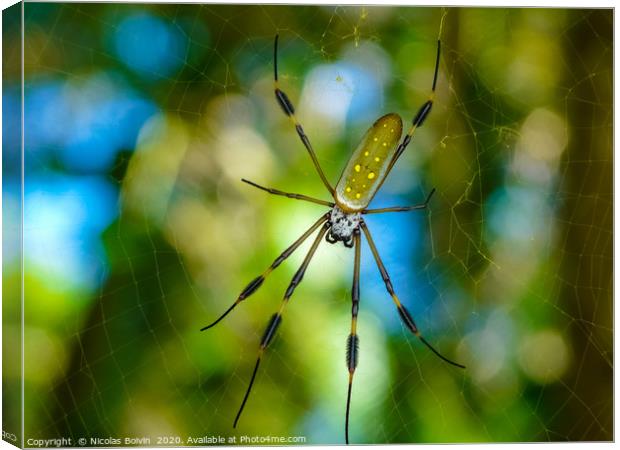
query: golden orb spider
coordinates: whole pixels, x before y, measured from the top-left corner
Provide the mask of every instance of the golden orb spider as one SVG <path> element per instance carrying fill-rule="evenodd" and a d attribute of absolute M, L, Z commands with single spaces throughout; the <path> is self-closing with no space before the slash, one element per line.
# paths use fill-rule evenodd
<path fill-rule="evenodd" d="M 334 244 L 340 241 L 348 248 L 354 248 L 354 269 L 352 291 L 352 313 L 350 333 L 346 346 L 346 362 L 349 373 L 345 420 L 345 442 L 349 444 L 349 417 L 353 376 L 357 366 L 359 341 L 356 328 L 360 297 L 359 279 L 360 275 L 361 245 L 360 230 L 364 233 L 385 285 L 397 308 L 404 325 L 426 346 L 441 359 L 460 368 L 466 367 L 444 357 L 421 335 L 411 315 L 396 295 L 389 276 L 362 215 L 389 212 L 401 212 L 426 208 L 435 190 L 431 190 L 424 203 L 412 206 L 366 209 L 395 164 L 410 142 L 416 129 L 422 125 L 432 108 L 439 67 L 441 41 L 437 41 L 437 52 L 431 93 L 414 118 L 407 134 L 398 146 L 402 132 L 402 120 L 397 114 L 392 113 L 382 116 L 371 126 L 350 158 L 335 188 L 327 180 L 306 134 L 296 118 L 293 105 L 285 93 L 279 88 L 277 63 L 278 35 L 276 35 L 274 45 L 274 88 L 277 101 L 286 115 L 291 119 L 302 142 L 306 148 L 323 183 L 333 198 L 332 202 L 261 186 L 246 179 L 242 181 L 268 193 L 328 206 L 332 209 L 320 218 L 299 238 L 280 255 L 273 262 L 265 271 L 246 286 L 236 300 L 217 320 L 200 330 L 204 331 L 216 325 L 241 302 L 257 291 L 267 276 L 287 258 L 313 233 L 321 227 L 306 256 L 286 290 L 279 310 L 271 318 L 261 339 L 257 360 L 246 392 L 232 426 L 236 427 L 252 388 L 263 354 L 272 340 L 281 321 L 284 310 L 295 289 L 299 285 L 312 258 L 323 237 L 330 243 Z"/>

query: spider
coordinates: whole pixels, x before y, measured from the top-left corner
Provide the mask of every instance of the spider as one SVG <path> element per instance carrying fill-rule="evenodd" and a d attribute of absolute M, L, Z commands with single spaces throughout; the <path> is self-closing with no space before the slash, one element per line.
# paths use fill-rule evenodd
<path fill-rule="evenodd" d="M 264 272 L 252 280 L 241 292 L 234 303 L 215 321 L 200 330 L 206 330 L 216 325 L 240 303 L 256 292 L 269 274 L 291 255 L 310 235 L 319 230 L 305 258 L 286 289 L 280 308 L 271 318 L 261 339 L 256 363 L 248 387 L 233 424 L 236 428 L 253 386 L 262 357 L 274 337 L 281 322 L 284 311 L 297 286 L 301 283 L 307 268 L 322 239 L 332 244 L 342 242 L 345 247 L 354 249 L 354 268 L 352 290 L 352 304 L 350 333 L 346 343 L 346 364 L 349 374 L 345 418 L 345 441 L 349 445 L 349 417 L 353 377 L 358 364 L 359 340 L 357 333 L 357 320 L 360 298 L 361 233 L 365 236 L 387 290 L 393 301 L 404 324 L 424 345 L 445 362 L 460 368 L 466 367 L 445 357 L 422 336 L 412 316 L 396 295 L 391 281 L 363 216 L 367 214 L 412 211 L 426 208 L 436 189 L 431 190 L 423 203 L 411 206 L 368 209 L 369 204 L 410 142 L 416 129 L 422 125 L 432 108 L 439 67 L 441 42 L 437 40 L 437 51 L 431 93 L 428 100 L 418 110 L 404 139 L 399 143 L 403 128 L 401 119 L 397 114 L 389 113 L 379 118 L 368 130 L 350 158 L 335 188 L 328 181 L 320 165 L 310 141 L 296 117 L 293 104 L 279 86 L 277 61 L 278 49 L 278 34 L 274 42 L 274 87 L 276 100 L 284 112 L 291 120 L 316 169 L 319 176 L 334 200 L 327 201 L 300 194 L 286 192 L 271 188 L 264 187 L 246 179 L 241 179 L 245 183 L 272 194 L 323 205 L 332 208 L 318 220 L 280 255 L 273 262 Z"/>

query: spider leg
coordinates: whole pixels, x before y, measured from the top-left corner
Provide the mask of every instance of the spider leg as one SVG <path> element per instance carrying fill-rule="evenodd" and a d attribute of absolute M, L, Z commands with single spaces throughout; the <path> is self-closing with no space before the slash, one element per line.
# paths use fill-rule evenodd
<path fill-rule="evenodd" d="M 328 233 L 326 237 L 326 241 L 331 244 L 334 244 L 338 241 L 332 237 L 331 234 Z"/>
<path fill-rule="evenodd" d="M 353 376 L 358 363 L 359 340 L 356 329 L 357 327 L 357 318 L 359 309 L 360 291 L 360 269 L 361 251 L 360 230 L 355 230 L 353 239 L 355 247 L 354 272 L 352 290 L 352 307 L 351 330 L 350 334 L 347 340 L 347 349 L 346 358 L 349 374 L 347 398 L 346 408 L 345 429 L 345 436 L 346 444 L 349 444 L 349 418 Z"/>
<path fill-rule="evenodd" d="M 460 368 L 465 368 L 465 366 L 450 360 L 437 351 L 421 334 L 416 325 L 411 315 L 405 307 L 400 301 L 394 291 L 391 281 L 379 254 L 376 246 L 371 236 L 369 229 L 363 220 L 361 220 L 360 225 L 365 235 L 372 252 L 377 265 L 388 292 L 391 296 L 398 310 L 400 317 L 405 325 L 413 334 L 419 338 L 422 343 L 426 346 L 437 356 L 441 359 L 450 364 Z"/>
<path fill-rule="evenodd" d="M 250 394 L 259 366 L 262 357 L 266 349 L 272 340 L 280 323 L 286 306 L 293 293 L 302 280 L 306 270 L 322 239 L 330 225 L 326 222 L 319 232 L 301 265 L 293 277 L 286 291 L 278 311 L 271 318 L 261 340 L 257 360 L 246 392 L 232 427 L 236 428 L 238 422 Z"/>
<path fill-rule="evenodd" d="M 307 150 L 318 173 L 323 183 L 333 197 L 334 194 L 334 189 L 327 179 L 322 169 L 312 146 L 300 123 L 298 121 L 295 115 L 294 106 L 285 93 L 279 89 L 277 61 L 278 47 L 278 36 L 276 34 L 274 44 L 274 85 L 275 95 L 278 102 L 285 114 L 289 116 L 295 126 L 296 131 Z"/>
<path fill-rule="evenodd" d="M 316 222 L 277 258 L 273 262 L 262 274 L 255 278 L 245 287 L 236 300 L 220 317 L 210 324 L 202 328 L 200 331 L 206 330 L 214 326 L 230 313 L 237 305 L 255 292 L 262 284 L 267 276 L 275 269 L 297 249 L 316 229 L 328 219 L 329 213 L 324 215 Z"/>
<path fill-rule="evenodd" d="M 335 205 L 334 203 L 318 199 L 301 194 L 291 193 L 286 192 L 271 188 L 264 187 L 257 184 L 251 181 L 242 178 L 241 181 L 250 185 L 257 188 L 272 194 L 305 201 L 331 207 Z"/>
<path fill-rule="evenodd" d="M 398 159 L 409 144 L 417 128 L 422 125 L 432 109 L 434 98 L 439 66 L 441 49 L 441 41 L 437 40 L 437 47 L 436 60 L 431 93 L 428 99 L 420 108 L 412 120 L 412 124 L 407 134 L 397 149 L 389 164 L 382 182 L 383 183 L 392 169 Z"/>
<path fill-rule="evenodd" d="M 427 197 L 424 203 L 412 206 L 398 207 L 392 207 L 373 209 L 366 209 L 362 211 L 362 214 L 373 214 L 389 212 L 403 212 L 422 209 L 426 209 L 431 198 L 435 192 L 435 189 L 433 188 Z"/>

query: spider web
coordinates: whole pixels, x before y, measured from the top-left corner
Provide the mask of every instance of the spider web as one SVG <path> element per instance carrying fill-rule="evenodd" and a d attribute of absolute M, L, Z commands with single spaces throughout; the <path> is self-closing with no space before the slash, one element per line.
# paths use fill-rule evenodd
<path fill-rule="evenodd" d="M 249 381 L 261 335 L 310 244 L 311 238 L 270 277 L 261 288 L 212 331 L 198 332 L 233 302 L 240 290 L 325 211 L 324 207 L 266 195 L 239 182 L 242 177 L 270 187 L 328 198 L 292 126 L 272 97 L 273 35 L 280 33 L 280 83 L 293 102 L 329 179 L 335 181 L 364 130 L 379 116 L 394 110 L 409 122 L 429 94 L 438 34 L 443 48 L 434 109 L 375 199 L 372 206 L 419 204 L 433 187 L 437 189 L 428 211 L 370 216 L 367 220 L 398 294 L 424 334 L 444 355 L 468 366 L 461 372 L 435 357 L 401 325 L 366 244 L 362 248 L 360 334 L 360 362 L 352 389 L 351 440 L 359 443 L 612 440 L 612 10 L 456 9 L 385 7 L 68 4 L 27 3 L 26 8 L 26 186 L 25 190 L 26 344 L 26 438 L 151 437 L 150 445 L 186 444 L 187 436 L 306 436 L 306 443 L 342 443 L 347 379 L 344 351 L 350 320 L 351 250 L 322 244 L 287 309 L 277 337 L 265 355 L 251 398 L 236 430 L 231 425 Z"/>

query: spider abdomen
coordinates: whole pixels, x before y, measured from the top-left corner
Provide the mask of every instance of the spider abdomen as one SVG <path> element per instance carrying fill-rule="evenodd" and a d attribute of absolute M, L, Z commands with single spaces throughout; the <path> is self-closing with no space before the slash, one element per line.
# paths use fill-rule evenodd
<path fill-rule="evenodd" d="M 338 206 L 347 212 L 357 212 L 366 208 L 376 193 L 388 172 L 389 165 L 396 151 L 402 132 L 402 120 L 397 114 L 391 113 L 381 117 L 371 126 L 350 158 L 335 189 L 335 199 Z"/>

